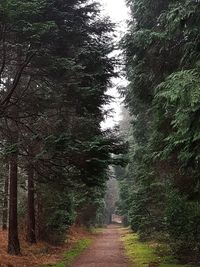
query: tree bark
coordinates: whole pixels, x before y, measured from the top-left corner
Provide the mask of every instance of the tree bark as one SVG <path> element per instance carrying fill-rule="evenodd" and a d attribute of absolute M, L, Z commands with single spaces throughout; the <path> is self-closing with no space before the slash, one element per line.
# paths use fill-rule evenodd
<path fill-rule="evenodd" d="M 11 117 L 9 121 L 10 123 L 10 140 L 9 140 L 11 147 L 12 151 L 9 157 L 9 181 L 10 185 L 9 190 L 9 213 L 8 246 L 8 253 L 12 255 L 20 255 L 20 246 L 18 234 L 18 156 L 19 150 L 18 152 L 19 130 L 18 126 L 19 114 L 19 109 L 15 104 L 10 110 L 10 115 Z M 19 67 L 15 75 L 13 82 L 12 88 L 8 91 L 8 95 L 5 98 L 1 103 L 3 105 L 9 102 L 13 96 L 16 97 L 17 90 L 19 93 L 21 89 L 21 78 L 24 67 L 23 64 L 21 67 L 22 53 L 21 47 L 18 46 L 16 56 L 17 54 L 17 63 L 19 63 Z"/>
<path fill-rule="evenodd" d="M 37 192 L 37 232 L 38 240 L 44 240 L 45 231 L 44 226 L 44 215 L 43 204 L 41 192 L 40 193 L 38 189 Z"/>
<path fill-rule="evenodd" d="M 9 170 L 10 185 L 9 196 L 9 221 L 8 242 L 8 253 L 12 255 L 19 255 L 20 253 L 20 247 L 18 235 L 18 222 L 17 205 L 18 177 L 18 152 L 16 151 L 10 155 Z"/>
<path fill-rule="evenodd" d="M 28 212 L 27 227 L 28 225 L 27 234 L 27 238 L 28 242 L 32 244 L 36 243 L 36 235 L 35 230 L 36 232 L 35 221 L 35 201 L 34 182 L 34 170 L 32 165 L 30 163 L 27 169 L 28 179 Z"/>
<path fill-rule="evenodd" d="M 6 171 L 5 175 L 4 192 L 3 206 L 2 223 L 2 230 L 7 230 L 8 216 L 8 198 L 9 182 L 9 164 L 6 164 Z"/>

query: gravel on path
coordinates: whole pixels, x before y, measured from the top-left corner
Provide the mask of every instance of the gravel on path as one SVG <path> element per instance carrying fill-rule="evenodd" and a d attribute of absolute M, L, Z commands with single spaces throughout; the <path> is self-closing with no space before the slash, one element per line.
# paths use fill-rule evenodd
<path fill-rule="evenodd" d="M 123 244 L 121 240 L 122 230 L 119 226 L 114 225 L 110 225 L 107 229 L 103 230 L 103 231 L 96 239 L 89 249 L 88 249 L 70 266 L 73 267 L 131 267 L 128 263 L 128 259 L 126 257 L 124 253 L 124 249 Z"/>

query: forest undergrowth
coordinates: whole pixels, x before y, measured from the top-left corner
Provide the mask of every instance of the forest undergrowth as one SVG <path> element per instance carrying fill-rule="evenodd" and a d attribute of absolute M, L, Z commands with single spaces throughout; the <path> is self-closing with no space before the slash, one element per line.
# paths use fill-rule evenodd
<path fill-rule="evenodd" d="M 22 254 L 20 257 L 16 256 L 9 256 L 6 251 L 7 245 L 7 232 L 3 231 L 0 231 L 0 267 L 14 267 L 18 266 L 23 267 L 31 267 L 62 266 L 58 264 L 69 263 L 76 257 L 86 248 L 90 245 L 92 241 L 98 234 L 99 231 L 97 232 L 93 230 L 87 229 L 84 227 L 76 227 L 72 226 L 67 236 L 67 240 L 62 245 L 56 246 L 51 245 L 46 242 L 39 242 L 31 246 L 27 243 L 25 235 L 23 234 L 20 235 L 20 239 L 22 246 Z"/>
<path fill-rule="evenodd" d="M 128 229 L 126 228 L 122 237 L 122 239 L 125 245 L 125 248 L 126 254 L 132 263 L 134 267 L 198 267 L 195 265 L 187 265 L 178 263 L 171 250 L 168 244 L 157 240 L 143 241 L 140 238 L 138 234 L 134 233 L 133 233 Z"/>

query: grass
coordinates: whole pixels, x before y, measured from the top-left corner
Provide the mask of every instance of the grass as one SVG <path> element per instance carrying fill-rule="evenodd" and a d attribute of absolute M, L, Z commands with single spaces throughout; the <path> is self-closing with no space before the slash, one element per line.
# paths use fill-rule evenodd
<path fill-rule="evenodd" d="M 78 241 L 72 246 L 72 248 L 65 253 L 64 253 L 62 262 L 55 264 L 47 265 L 42 267 L 66 267 L 70 265 L 85 249 L 89 247 L 92 241 L 91 239 L 82 239 Z"/>
<path fill-rule="evenodd" d="M 160 256 L 156 253 L 158 245 L 153 244 L 146 242 L 141 242 L 137 234 L 129 233 L 124 236 L 123 239 L 125 245 L 126 253 L 128 257 L 131 261 L 132 262 L 134 267 L 147 267 L 153 265 L 151 266 L 168 267 L 193 267 L 190 265 L 186 265 L 176 264 L 176 262 L 174 258 L 170 256 Z"/>

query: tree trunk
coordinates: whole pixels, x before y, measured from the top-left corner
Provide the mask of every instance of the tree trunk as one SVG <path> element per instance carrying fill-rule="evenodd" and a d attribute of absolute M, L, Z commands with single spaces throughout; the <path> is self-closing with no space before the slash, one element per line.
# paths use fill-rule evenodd
<path fill-rule="evenodd" d="M 28 219 L 27 224 L 28 224 L 27 238 L 28 242 L 32 244 L 36 243 L 36 239 L 35 228 L 36 230 L 35 223 L 35 200 L 34 183 L 34 170 L 32 165 L 30 164 L 28 167 L 27 171 L 28 177 Z"/>
<path fill-rule="evenodd" d="M 10 183 L 9 198 L 9 221 L 8 242 L 8 253 L 12 255 L 19 255 L 20 253 L 20 247 L 18 235 L 18 223 L 17 204 L 17 200 L 18 170 L 18 152 L 16 151 L 10 155 L 9 172 Z"/>
<path fill-rule="evenodd" d="M 14 105 L 10 110 L 10 115 L 11 117 L 9 121 L 10 123 L 10 144 L 13 150 L 9 157 L 9 181 L 10 185 L 9 190 L 9 213 L 8 246 L 8 253 L 12 255 L 20 255 L 20 247 L 18 233 L 18 156 L 19 150 L 18 152 L 19 130 L 18 126 L 19 118 L 18 119 L 19 112 L 18 107 Z M 20 77 L 22 54 L 21 47 L 17 47 L 17 61 L 19 64 L 19 68 L 18 70 L 19 76 L 15 82 L 14 80 L 13 88 L 9 92 L 6 98 L 9 100 L 9 98 L 16 97 L 16 93 L 20 92 L 21 88 L 20 84 L 21 82 L 21 75 Z"/>
<path fill-rule="evenodd" d="M 2 230 L 7 230 L 8 214 L 8 198 L 9 182 L 9 164 L 6 164 L 6 171 L 5 175 L 4 192 L 3 206 L 2 223 Z"/>
<path fill-rule="evenodd" d="M 38 189 L 37 192 L 37 232 L 38 240 L 44 240 L 45 231 L 44 226 L 44 213 L 42 197 L 41 192 L 40 193 Z"/>

